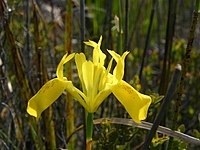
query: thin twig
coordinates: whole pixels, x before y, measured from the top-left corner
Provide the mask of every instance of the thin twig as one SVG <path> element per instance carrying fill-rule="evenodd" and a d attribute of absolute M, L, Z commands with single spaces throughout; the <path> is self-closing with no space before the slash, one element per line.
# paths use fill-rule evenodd
<path fill-rule="evenodd" d="M 125 7 L 125 26 L 124 31 L 125 31 L 124 46 L 124 51 L 129 50 L 127 49 L 128 47 L 128 40 L 129 26 L 129 0 L 126 0 Z M 128 72 L 127 67 L 126 67 L 128 62 L 127 61 L 126 59 L 125 64 L 126 62 L 125 69 L 125 78 L 127 81 L 128 77 Z"/>
<path fill-rule="evenodd" d="M 153 125 L 153 124 L 148 122 L 142 121 L 142 123 L 140 124 L 135 123 L 132 119 L 118 118 L 102 118 L 94 120 L 94 124 L 100 124 L 106 121 L 110 121 L 108 122 L 115 124 L 119 124 L 124 125 L 137 127 L 143 129 L 151 130 L 151 129 Z M 176 138 L 188 143 L 198 145 L 200 145 L 200 140 L 196 138 L 180 132 L 176 131 L 174 131 L 166 127 L 160 126 L 158 126 L 157 132 L 160 133 L 164 134 L 168 136 Z"/>
<path fill-rule="evenodd" d="M 80 19 L 81 27 L 80 25 L 81 33 L 81 51 L 84 52 L 85 50 L 84 49 L 84 45 L 83 41 L 85 41 L 85 0 L 80 0 Z"/>
<path fill-rule="evenodd" d="M 125 37 L 124 40 L 125 38 L 124 45 L 124 50 L 126 51 L 128 47 L 128 40 L 129 26 L 129 0 L 126 0 L 125 7 L 125 30 L 124 28 L 125 33 Z"/>
<path fill-rule="evenodd" d="M 113 124 L 119 124 L 128 126 L 132 126 L 137 127 L 142 129 L 151 130 L 153 124 L 149 122 L 143 121 L 142 120 L 141 124 L 138 124 L 131 119 L 121 118 L 101 118 L 93 120 L 93 123 L 96 125 L 101 124 L 107 121 L 108 121 Z M 198 139 L 189 135 L 176 131 L 174 131 L 166 127 L 162 126 L 158 126 L 157 132 L 168 136 L 176 138 L 185 142 L 190 143 L 188 144 L 200 145 L 200 139 Z M 74 132 L 68 137 L 67 142 L 68 144 L 68 142 L 72 136 L 84 127 L 85 126 L 81 125 L 80 126 L 76 128 Z"/>
<path fill-rule="evenodd" d="M 81 26 L 80 24 L 81 39 L 81 52 L 85 53 L 83 52 L 85 52 L 85 47 L 84 43 L 85 39 L 85 0 L 80 0 L 80 22 Z M 85 148 L 86 144 L 86 128 L 84 128 L 83 135 L 84 133 L 83 148 L 84 150 L 86 147 Z M 86 124 L 85 115 L 85 110 L 82 106 L 81 108 L 83 113 L 82 118 L 83 118 L 83 122 L 84 126 Z M 71 138 L 71 134 L 68 138 L 69 139 Z"/>

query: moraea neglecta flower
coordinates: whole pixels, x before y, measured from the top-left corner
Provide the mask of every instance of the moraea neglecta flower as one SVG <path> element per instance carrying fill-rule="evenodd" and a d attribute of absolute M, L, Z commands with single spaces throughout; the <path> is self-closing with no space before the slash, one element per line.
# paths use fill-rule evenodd
<path fill-rule="evenodd" d="M 100 49 L 102 38 L 101 36 L 98 43 L 91 41 L 85 42 L 85 44 L 93 47 L 93 55 L 92 60 L 87 60 L 85 54 L 81 53 L 77 54 L 64 55 L 59 64 L 57 68 L 57 77 L 49 81 L 30 99 L 28 103 L 27 112 L 38 119 L 43 111 L 53 103 L 62 93 L 65 90 L 71 94 L 75 99 L 79 101 L 82 106 L 89 112 L 91 113 L 95 112 L 101 103 L 113 92 L 114 95 L 124 107 L 134 121 L 138 123 L 146 118 L 148 109 L 151 103 L 151 98 L 148 96 L 140 93 L 133 88 L 133 87 L 123 80 L 124 72 L 124 62 L 128 52 L 124 52 L 122 56 L 121 56 L 113 51 L 109 50 L 108 51 L 112 57 L 109 63 L 107 68 L 105 68 L 104 63 L 106 56 Z M 63 77 L 63 65 L 73 58 L 75 56 L 75 61 L 78 72 L 78 74 L 82 87 L 82 91 L 75 87 L 72 83 L 72 81 L 67 80 L 67 78 Z M 113 71 L 113 75 L 110 71 L 112 65 L 113 59 L 116 61 L 116 65 Z"/>

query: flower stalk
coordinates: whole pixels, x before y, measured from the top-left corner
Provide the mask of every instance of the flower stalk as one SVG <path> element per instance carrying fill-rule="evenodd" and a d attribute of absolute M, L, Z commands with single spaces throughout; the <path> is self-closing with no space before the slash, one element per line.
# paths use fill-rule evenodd
<path fill-rule="evenodd" d="M 93 127 L 93 119 L 94 115 L 95 114 L 86 112 L 86 150 L 91 150 L 92 148 L 92 141 Z"/>

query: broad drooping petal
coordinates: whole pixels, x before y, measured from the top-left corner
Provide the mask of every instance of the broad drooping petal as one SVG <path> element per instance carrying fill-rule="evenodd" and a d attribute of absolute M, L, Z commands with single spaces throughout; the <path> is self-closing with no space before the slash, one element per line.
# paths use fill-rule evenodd
<path fill-rule="evenodd" d="M 33 97 L 29 100 L 27 108 L 27 112 L 31 115 L 37 118 L 37 120 L 38 120 L 42 112 L 50 106 L 62 93 L 70 84 L 71 87 L 72 83 L 71 81 L 67 81 L 67 79 L 63 77 L 63 65 L 74 57 L 74 54 L 70 54 L 68 57 L 66 53 L 61 60 L 57 68 L 56 75 L 57 73 L 58 78 L 55 78 L 49 81 L 44 85 L 42 87 Z"/>
<path fill-rule="evenodd" d="M 149 106 L 150 106 L 151 102 L 151 97 L 140 93 L 133 88 L 132 86 L 125 82 L 125 81 L 122 80 L 119 82 L 114 86 L 112 86 L 112 92 L 119 101 L 124 107 L 131 117 L 136 123 L 140 123 L 142 119 L 143 120 L 146 119 L 147 114 Z"/>
<path fill-rule="evenodd" d="M 112 78 L 110 78 L 114 81 L 112 81 L 113 85 L 111 87 L 111 91 L 124 107 L 131 117 L 135 122 L 140 123 L 140 121 L 146 119 L 148 109 L 151 103 L 151 97 L 148 96 L 140 93 L 136 90 L 130 85 L 126 82 L 122 80 L 124 74 L 125 58 L 129 52 L 124 52 L 122 56 L 121 56 L 115 52 L 110 50 L 108 50 L 108 51 L 117 63 L 115 68 L 114 69 Z"/>
<path fill-rule="evenodd" d="M 34 96 L 30 99 L 28 103 L 27 112 L 31 115 L 37 118 L 37 120 L 38 120 L 42 112 L 50 106 L 62 93 L 66 88 L 68 83 L 72 82 L 71 81 L 63 80 L 61 80 L 57 78 L 56 78 L 47 82 Z"/>

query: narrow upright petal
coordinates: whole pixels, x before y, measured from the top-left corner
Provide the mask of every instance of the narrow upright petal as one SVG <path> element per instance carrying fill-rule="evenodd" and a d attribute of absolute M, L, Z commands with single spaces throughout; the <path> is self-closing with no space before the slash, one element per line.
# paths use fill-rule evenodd
<path fill-rule="evenodd" d="M 92 47 L 96 47 L 97 45 L 97 43 L 93 41 L 89 40 L 88 42 L 84 42 L 85 44 Z"/>
<path fill-rule="evenodd" d="M 94 88 L 93 86 L 94 80 L 93 82 L 94 78 L 94 65 L 91 61 L 88 61 L 84 62 L 82 66 L 83 78 L 84 83 L 87 91 L 88 91 L 87 96 L 90 92 L 91 93 L 92 88 Z"/>
<path fill-rule="evenodd" d="M 121 56 L 114 51 L 112 50 L 107 50 L 117 63 L 118 61 L 119 60 Z"/>
<path fill-rule="evenodd" d="M 78 72 L 79 78 L 81 78 L 82 81 L 82 66 L 85 61 L 86 63 L 86 58 L 84 54 L 82 53 L 78 54 L 76 54 L 75 57 L 75 61 Z"/>
<path fill-rule="evenodd" d="M 108 50 L 108 51 L 114 59 L 115 60 L 117 64 L 113 71 L 113 75 L 115 76 L 118 81 L 119 79 L 119 81 L 123 79 L 124 74 L 125 60 L 125 59 L 129 52 L 124 52 L 122 56 L 121 56 L 115 52 L 110 50 Z"/>
<path fill-rule="evenodd" d="M 102 40 L 102 36 L 101 36 L 97 44 L 96 42 L 88 40 L 90 41 L 88 42 L 84 42 L 86 45 L 94 47 L 93 52 L 93 63 L 96 65 L 101 64 L 99 65 L 104 65 L 104 63 L 106 56 L 101 50 L 100 48 Z"/>
<path fill-rule="evenodd" d="M 94 48 L 93 51 L 93 60 L 94 64 L 97 64 L 99 61 L 99 50 L 100 46 L 98 49 L 98 44 L 96 42 L 92 41 L 89 40 L 88 42 L 84 42 L 85 44 Z"/>
<path fill-rule="evenodd" d="M 42 112 L 50 106 L 62 93 L 66 88 L 69 83 L 71 84 L 71 81 L 63 80 L 57 79 L 59 78 L 56 78 L 49 81 L 44 85 L 42 87 L 29 101 L 28 103 L 27 112 L 31 115 L 37 118 L 37 120 L 38 120 Z"/>
<path fill-rule="evenodd" d="M 151 102 L 151 97 L 140 93 L 137 91 L 131 86 L 127 83 L 124 81 L 122 80 L 119 82 L 111 88 L 112 93 L 115 95 L 115 96 L 124 107 L 131 117 L 136 123 L 140 123 L 142 119 L 143 120 L 146 119 L 147 114 L 149 106 L 150 106 Z"/>
<path fill-rule="evenodd" d="M 84 54 L 82 53 L 78 54 L 76 54 L 75 57 L 75 61 L 78 73 L 79 78 L 81 82 L 81 87 L 82 85 L 83 92 L 86 92 L 85 86 L 83 81 L 83 77 L 82 66 L 85 61 L 86 63 L 86 58 Z"/>
<path fill-rule="evenodd" d="M 63 77 L 63 65 L 69 61 L 74 57 L 75 53 L 73 53 L 69 55 L 66 53 L 62 58 L 59 64 L 58 65 L 57 69 L 56 74 L 59 79 L 62 79 Z"/>
<path fill-rule="evenodd" d="M 97 44 L 96 42 L 90 40 L 87 42 L 83 42 L 87 45 L 90 46 L 95 48 L 95 47 L 99 46 L 100 47 L 102 40 L 102 36 L 100 36 L 100 38 Z"/>

